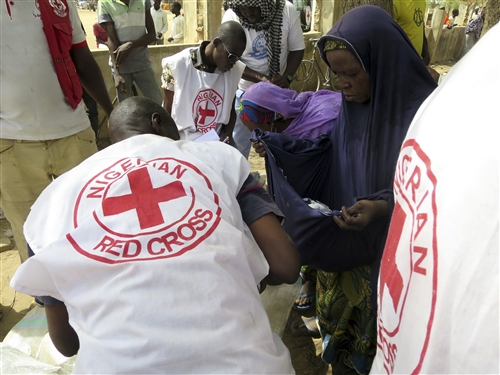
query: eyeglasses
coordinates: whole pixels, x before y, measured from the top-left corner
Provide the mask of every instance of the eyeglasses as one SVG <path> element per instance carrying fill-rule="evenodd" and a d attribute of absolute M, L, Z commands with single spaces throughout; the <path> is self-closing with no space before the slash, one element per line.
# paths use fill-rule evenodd
<path fill-rule="evenodd" d="M 228 54 L 228 60 L 233 63 L 235 63 L 241 59 L 241 57 L 234 54 L 230 52 L 222 41 L 221 39 L 221 43 Z"/>

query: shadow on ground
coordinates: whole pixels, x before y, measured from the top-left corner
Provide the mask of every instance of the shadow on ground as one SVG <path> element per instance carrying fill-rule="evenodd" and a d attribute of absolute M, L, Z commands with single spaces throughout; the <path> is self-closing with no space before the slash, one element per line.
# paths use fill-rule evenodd
<path fill-rule="evenodd" d="M 290 352 L 293 365 L 297 375 L 333 375 L 329 366 L 323 362 L 320 356 L 321 350 L 321 339 L 313 339 L 312 337 L 302 336 L 296 336 L 292 335 L 290 328 L 291 323 L 301 318 L 302 314 L 292 308 L 285 331 L 282 338 Z M 304 316 L 311 316 L 315 315 L 313 310 L 310 314 L 304 314 Z"/>

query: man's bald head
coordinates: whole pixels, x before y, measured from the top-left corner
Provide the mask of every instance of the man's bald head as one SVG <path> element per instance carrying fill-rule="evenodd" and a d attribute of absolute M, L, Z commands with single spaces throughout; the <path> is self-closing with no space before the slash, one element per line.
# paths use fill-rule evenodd
<path fill-rule="evenodd" d="M 216 33 L 216 38 L 219 38 L 231 51 L 239 49 L 241 45 L 244 51 L 247 41 L 245 32 L 241 24 L 235 21 L 226 21 L 219 26 Z"/>
<path fill-rule="evenodd" d="M 136 96 L 128 98 L 118 104 L 118 105 L 112 112 L 109 119 L 109 130 L 111 142 L 115 143 L 133 136 L 143 134 L 154 134 L 164 136 L 176 140 L 180 139 L 177 127 L 175 123 L 171 117 L 163 107 L 149 98 Z"/>

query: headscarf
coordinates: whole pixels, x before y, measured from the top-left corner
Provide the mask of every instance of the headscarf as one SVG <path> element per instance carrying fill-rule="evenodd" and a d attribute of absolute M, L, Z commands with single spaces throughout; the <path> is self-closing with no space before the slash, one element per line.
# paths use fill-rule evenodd
<path fill-rule="evenodd" d="M 469 22 L 465 29 L 466 34 L 474 32 L 475 34 L 476 39 L 480 38 L 483 27 L 484 21 L 484 14 L 482 11 L 478 16 L 478 17 L 473 20 Z"/>
<path fill-rule="evenodd" d="M 385 199 L 392 203 L 392 185 L 396 162 L 403 139 L 416 112 L 422 103 L 436 86 L 424 63 L 405 33 L 385 11 L 377 6 L 368 5 L 355 8 L 345 13 L 328 33 L 319 40 L 318 47 L 322 58 L 328 64 L 325 55 L 325 43 L 330 40 L 342 42 L 361 64 L 366 73 L 370 76 L 370 89 L 371 99 L 366 103 L 347 102 L 343 96 L 340 113 L 331 137 L 334 153 L 333 167 L 334 181 L 338 181 L 332 208 L 352 205 L 358 197 L 371 197 L 371 199 Z"/>
<path fill-rule="evenodd" d="M 247 100 L 241 100 L 238 110 L 238 114 L 241 119 L 249 121 L 256 123 L 263 124 L 270 123 L 275 121 L 275 112 L 268 109 L 252 102 Z"/>
<path fill-rule="evenodd" d="M 299 93 L 293 90 L 285 89 L 268 82 L 260 82 L 249 87 L 242 96 L 242 100 L 243 106 L 250 105 L 258 106 L 263 114 L 267 112 L 271 114 L 278 113 L 284 117 L 294 119 L 283 133 L 299 139 L 316 137 L 320 134 L 330 134 L 335 124 L 340 109 L 341 99 L 341 94 L 330 90 L 322 90 L 315 92 L 310 91 Z M 245 112 L 240 112 L 240 116 L 245 116 Z"/>
<path fill-rule="evenodd" d="M 265 36 L 269 70 L 269 75 L 274 76 L 280 73 L 280 64 L 281 42 L 283 18 L 283 11 L 286 0 L 227 0 L 228 8 L 231 8 L 239 18 L 242 25 L 247 28 L 253 29 L 257 31 L 263 31 Z M 247 19 L 242 14 L 239 9 L 240 6 L 259 7 L 261 11 L 261 22 L 254 24 L 249 23 Z"/>

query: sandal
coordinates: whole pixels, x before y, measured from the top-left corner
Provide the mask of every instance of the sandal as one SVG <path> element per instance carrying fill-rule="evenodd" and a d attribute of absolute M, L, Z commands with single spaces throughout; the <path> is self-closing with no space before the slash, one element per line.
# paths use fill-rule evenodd
<path fill-rule="evenodd" d="M 292 335 L 297 336 L 307 336 L 315 338 L 319 338 L 321 337 L 318 326 L 317 326 L 315 317 L 308 318 L 303 318 L 295 320 L 291 323 L 290 328 Z"/>
<path fill-rule="evenodd" d="M 298 311 L 305 311 L 315 307 L 315 300 L 316 296 L 315 283 L 311 281 L 308 280 L 304 282 L 303 283 L 297 299 L 293 304 L 293 308 Z M 307 283 L 311 283 L 313 285 L 312 290 L 313 291 L 303 292 L 302 289 Z M 304 304 L 300 304 L 300 299 L 307 299 L 307 297 L 310 301 Z"/>

